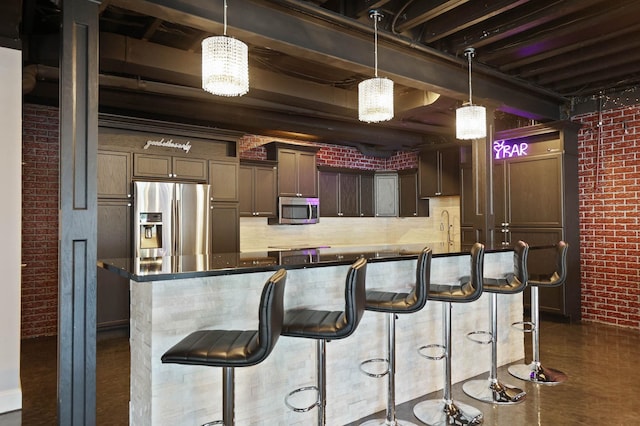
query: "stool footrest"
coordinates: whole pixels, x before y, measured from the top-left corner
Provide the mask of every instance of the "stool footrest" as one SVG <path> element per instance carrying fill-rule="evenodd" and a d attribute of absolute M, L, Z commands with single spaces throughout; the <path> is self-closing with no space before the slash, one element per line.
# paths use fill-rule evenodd
<path fill-rule="evenodd" d="M 418 348 L 418 354 L 423 357 L 430 360 L 441 360 L 445 358 L 446 356 L 446 351 L 447 349 L 445 345 L 439 344 L 428 344 L 430 345 L 425 345 Z M 427 355 L 424 351 L 429 349 L 433 349 L 434 348 L 438 348 L 442 350 L 442 353 L 438 355 Z"/>
<path fill-rule="evenodd" d="M 319 395 L 319 390 L 317 386 L 305 386 L 294 390 L 286 395 L 285 400 L 285 405 L 289 408 L 295 412 L 308 412 L 314 408 L 319 406 L 320 402 Z M 308 391 L 313 391 L 317 393 L 316 401 L 311 405 L 307 407 L 296 407 L 289 403 L 289 398 L 298 393 L 305 392 Z"/>
<path fill-rule="evenodd" d="M 531 321 L 518 321 L 511 324 L 511 327 L 519 331 L 527 333 L 531 333 L 535 331 L 536 327 L 535 323 Z"/>
<path fill-rule="evenodd" d="M 208 422 L 202 425 L 203 426 L 207 426 L 222 425 L 224 426 L 224 421 L 222 420 L 218 420 L 216 421 Z"/>
<path fill-rule="evenodd" d="M 380 378 L 386 376 L 389 372 L 389 363 L 388 359 L 384 358 L 373 358 L 360 362 L 360 371 L 366 375 L 370 377 L 376 378 Z M 386 367 L 385 371 L 380 373 L 375 373 L 368 371 L 364 368 L 366 364 L 371 364 L 373 363 L 385 363 Z"/>
<path fill-rule="evenodd" d="M 475 343 L 482 344 L 489 344 L 493 343 L 493 336 L 491 332 L 487 331 L 473 331 L 468 333 L 467 333 L 466 337 L 471 341 Z M 487 339 L 477 338 L 474 336 L 489 336 Z"/>

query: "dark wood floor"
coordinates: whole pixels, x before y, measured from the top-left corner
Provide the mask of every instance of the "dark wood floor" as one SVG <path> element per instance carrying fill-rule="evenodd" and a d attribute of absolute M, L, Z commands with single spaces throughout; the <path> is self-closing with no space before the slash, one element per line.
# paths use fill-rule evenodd
<path fill-rule="evenodd" d="M 486 425 L 514 426 L 521 425 L 625 425 L 636 424 L 640 418 L 640 374 L 637 368 L 640 351 L 640 330 L 632 330 L 594 324 L 572 324 L 544 321 L 542 325 L 541 358 L 544 365 L 562 370 L 569 375 L 569 381 L 557 386 L 543 386 L 526 383 L 510 377 L 503 366 L 498 375 L 505 381 L 523 387 L 528 393 L 526 400 L 514 406 L 493 406 L 473 401 L 462 393 L 461 384 L 454 385 L 454 398 L 475 406 L 483 411 Z M 22 425 L 56 425 L 56 338 L 36 338 L 22 341 L 21 374 L 23 393 Z M 97 346 L 97 424 L 113 426 L 128 425 L 129 376 L 129 350 L 127 337 L 113 337 L 99 340 Z M 412 414 L 412 405 L 423 399 L 441 396 L 440 392 L 399 405 L 398 415 L 419 424 Z M 11 424 L 6 418 L 0 415 L 0 425 Z M 527 362 L 530 355 L 529 342 L 526 338 Z M 469 362 L 486 362 L 488 366 L 489 359 L 474 359 Z"/>

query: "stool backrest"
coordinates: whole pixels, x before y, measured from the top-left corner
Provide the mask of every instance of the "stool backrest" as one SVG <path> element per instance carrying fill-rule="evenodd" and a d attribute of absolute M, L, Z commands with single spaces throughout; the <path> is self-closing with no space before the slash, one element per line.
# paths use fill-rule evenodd
<path fill-rule="evenodd" d="M 416 266 L 416 282 L 414 287 L 406 299 L 412 304 L 411 310 L 404 311 L 406 312 L 416 312 L 424 307 L 427 301 L 430 287 L 432 252 L 431 248 L 425 247 L 420 254 Z"/>
<path fill-rule="evenodd" d="M 550 285 L 557 286 L 562 285 L 566 281 L 567 273 L 567 256 L 569 245 L 564 241 L 559 241 L 556 247 L 556 270 L 551 279 Z"/>
<path fill-rule="evenodd" d="M 342 338 L 347 337 L 353 333 L 357 327 L 365 311 L 366 301 L 366 276 L 367 262 L 366 258 L 360 258 L 351 265 L 347 274 L 345 286 L 345 308 L 342 320 L 343 326 L 334 338 Z"/>
<path fill-rule="evenodd" d="M 527 258 L 528 258 L 529 246 L 526 242 L 519 240 L 514 246 L 514 272 L 515 278 L 520 282 L 523 287 L 527 285 L 526 284 L 528 279 Z"/>
<path fill-rule="evenodd" d="M 470 276 L 469 281 L 474 290 L 474 291 L 469 297 L 465 297 L 465 301 L 473 301 L 478 299 L 482 295 L 483 289 L 484 267 L 484 262 L 485 246 L 481 243 L 475 242 L 470 251 Z"/>
<path fill-rule="evenodd" d="M 555 269 L 553 272 L 548 272 L 544 274 L 532 274 L 529 280 L 530 284 L 551 287 L 563 285 L 567 277 L 567 256 L 569 245 L 564 241 L 559 241 L 556 246 Z"/>
<path fill-rule="evenodd" d="M 258 344 L 263 352 L 262 359 L 265 359 L 273 349 L 281 333 L 284 316 L 284 305 L 283 300 L 287 273 L 285 269 L 280 269 L 268 279 L 263 288 L 259 308 Z"/>

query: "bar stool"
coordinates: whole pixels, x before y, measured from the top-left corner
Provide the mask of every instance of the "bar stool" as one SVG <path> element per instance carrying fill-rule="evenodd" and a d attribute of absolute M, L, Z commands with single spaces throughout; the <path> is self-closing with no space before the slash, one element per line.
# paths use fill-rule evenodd
<path fill-rule="evenodd" d="M 514 247 L 514 272 L 507 274 L 501 278 L 483 278 L 483 291 L 490 294 L 489 307 L 491 322 L 491 328 L 490 332 L 482 331 L 475 331 L 468 334 L 469 339 L 482 344 L 491 343 L 491 366 L 488 380 L 471 380 L 463 383 L 463 391 L 469 396 L 483 402 L 505 405 L 518 403 L 525 399 L 527 393 L 520 389 L 500 382 L 497 375 L 497 294 L 515 294 L 523 291 L 527 283 L 527 259 L 529 247 L 527 243 L 519 240 Z M 472 337 L 488 333 L 490 337 L 489 341 L 477 340 Z"/>
<path fill-rule="evenodd" d="M 433 344 L 422 346 L 418 352 L 427 359 L 436 360 L 444 359 L 444 377 L 443 398 L 427 400 L 414 405 L 414 415 L 421 421 L 429 425 L 444 425 L 448 424 L 463 425 L 480 425 L 483 421 L 483 413 L 474 407 L 452 400 L 452 378 L 451 369 L 452 349 L 451 316 L 452 303 L 468 303 L 476 300 L 481 296 L 483 289 L 483 281 L 484 245 L 476 242 L 471 248 L 471 269 L 469 277 L 464 277 L 457 285 L 431 284 L 427 299 L 442 302 L 443 314 L 443 345 Z M 425 355 L 422 351 L 432 348 L 439 348 L 443 350 L 443 354 L 438 356 Z"/>
<path fill-rule="evenodd" d="M 255 365 L 266 359 L 273 349 L 280 335 L 284 315 L 283 298 L 286 279 L 286 273 L 285 269 L 280 269 L 268 279 L 263 288 L 259 305 L 259 319 L 258 330 L 201 330 L 191 333 L 163 354 L 161 358 L 163 363 L 210 366 L 223 368 L 223 419 L 207 423 L 203 426 L 219 424 L 226 426 L 231 426 L 235 425 L 234 410 L 234 367 L 243 367 Z"/>
<path fill-rule="evenodd" d="M 346 338 L 355 331 L 364 313 L 366 300 L 365 280 L 367 260 L 364 258 L 360 258 L 351 265 L 347 274 L 345 286 L 345 306 L 344 311 L 328 311 L 300 308 L 286 311 L 281 335 L 285 336 L 316 339 L 316 359 L 317 381 L 316 386 L 301 387 L 289 393 L 285 398 L 285 404 L 295 412 L 306 412 L 318 406 L 317 424 L 321 426 L 326 425 L 326 341 Z M 308 407 L 301 408 L 295 407 L 289 403 L 289 398 L 296 393 L 314 389 L 317 393 L 316 402 Z"/>
<path fill-rule="evenodd" d="M 567 375 L 560 371 L 550 368 L 543 367 L 540 361 L 539 350 L 540 329 L 539 306 L 539 288 L 544 287 L 557 287 L 565 284 L 567 273 L 567 260 L 568 244 L 561 240 L 556 246 L 556 268 L 554 272 L 547 274 L 529 274 L 528 284 L 531 288 L 531 323 L 521 322 L 522 325 L 530 325 L 529 329 L 522 328 L 523 330 L 532 332 L 532 342 L 533 358 L 531 364 L 512 365 L 507 369 L 511 374 L 520 379 L 536 383 L 553 385 L 563 382 L 567 379 Z"/>
<path fill-rule="evenodd" d="M 432 255 L 431 249 L 427 247 L 422 250 L 419 256 L 416 267 L 416 280 L 410 292 L 391 292 L 371 290 L 366 291 L 366 310 L 370 311 L 386 313 L 387 349 L 387 359 L 376 358 L 361 362 L 362 371 L 369 376 L 378 377 L 387 376 L 387 398 L 386 415 L 384 420 L 378 419 L 365 422 L 361 426 L 384 425 L 415 425 L 414 423 L 396 418 L 395 395 L 395 326 L 396 314 L 413 313 L 422 309 L 426 305 L 430 279 L 430 270 Z M 362 367 L 370 362 L 387 362 L 387 370 L 380 374 L 373 374 L 365 371 Z"/>

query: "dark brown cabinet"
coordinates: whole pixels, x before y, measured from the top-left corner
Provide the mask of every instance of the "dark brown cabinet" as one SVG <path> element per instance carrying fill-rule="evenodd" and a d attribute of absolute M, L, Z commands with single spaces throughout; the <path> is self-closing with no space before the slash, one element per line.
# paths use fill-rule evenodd
<path fill-rule="evenodd" d="M 137 177 L 189 180 L 206 182 L 208 177 L 208 172 L 207 161 L 203 159 L 177 157 L 157 155 L 153 155 L 134 153 L 133 175 Z"/>
<path fill-rule="evenodd" d="M 424 198 L 438 196 L 443 196 L 460 195 L 460 147 L 453 147 L 444 149 L 431 149 L 421 151 L 419 157 L 419 194 L 420 198 Z"/>
<path fill-rule="evenodd" d="M 97 259 L 126 258 L 131 258 L 131 202 L 127 200 L 108 200 L 98 199 Z M 98 267 L 97 272 L 97 314 L 96 320 L 98 329 L 103 329 L 128 326 L 129 320 L 129 280 Z"/>
<path fill-rule="evenodd" d="M 209 177 L 208 181 L 211 187 L 211 197 L 214 202 L 238 202 L 239 190 L 238 175 L 239 165 L 237 161 L 209 160 Z"/>
<path fill-rule="evenodd" d="M 540 310 L 563 315 L 575 320 L 580 320 L 580 294 L 577 155 L 577 140 L 576 131 L 571 125 L 556 124 L 559 127 L 542 125 L 500 132 L 495 135 L 494 142 L 493 177 L 493 192 L 495 219 L 493 234 L 493 243 L 509 245 L 519 240 L 525 241 L 531 245 L 554 245 L 561 239 L 569 243 L 567 283 L 559 288 L 540 288 Z M 528 267 L 530 273 L 546 273 L 554 268 L 555 250 L 539 249 L 529 251 Z M 524 299 L 525 305 L 529 304 L 528 290 Z"/>
<path fill-rule="evenodd" d="M 117 198 L 122 199 L 127 198 L 131 198 L 131 156 L 128 152 L 112 151 L 98 151 L 97 158 L 97 194 L 98 198 Z"/>
<path fill-rule="evenodd" d="M 418 196 L 418 172 L 414 169 L 407 170 L 398 171 L 399 199 L 399 217 L 425 217 L 429 216 L 429 203 L 428 199 L 420 199 Z"/>
<path fill-rule="evenodd" d="M 239 210 L 238 203 L 213 203 L 211 207 L 211 217 L 212 253 L 236 253 L 240 252 Z"/>
<path fill-rule="evenodd" d="M 326 167 L 319 170 L 318 174 L 320 206 L 320 217 L 371 217 L 375 216 L 374 195 L 374 176 L 373 172 L 351 169 L 335 169 Z"/>
<path fill-rule="evenodd" d="M 274 162 L 257 162 L 241 161 L 239 169 L 239 196 L 240 216 L 247 217 L 276 217 L 277 203 L 277 168 Z"/>
<path fill-rule="evenodd" d="M 279 196 L 304 197 L 318 197 L 318 187 L 316 165 L 316 153 L 319 148 L 309 146 L 285 144 L 277 142 L 272 142 L 265 145 L 268 159 L 277 161 L 278 165 L 278 171 L 277 175 Z"/>

